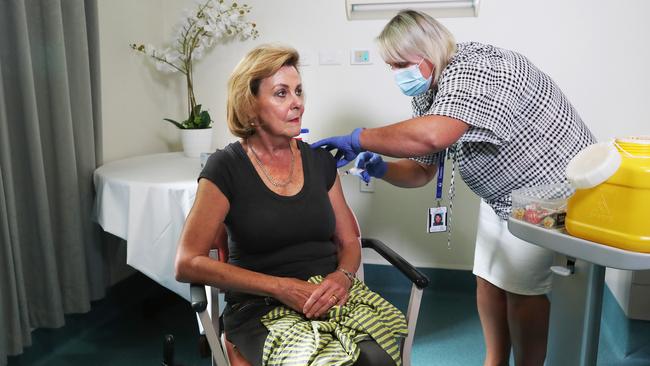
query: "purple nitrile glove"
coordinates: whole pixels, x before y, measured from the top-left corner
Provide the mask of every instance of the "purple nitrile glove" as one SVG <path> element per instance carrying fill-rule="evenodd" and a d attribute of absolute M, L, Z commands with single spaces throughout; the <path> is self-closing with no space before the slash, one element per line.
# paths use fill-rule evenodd
<path fill-rule="evenodd" d="M 387 171 L 387 163 L 383 161 L 381 155 L 371 152 L 366 151 L 359 154 L 355 162 L 355 167 L 364 170 L 361 174 L 361 178 L 365 183 L 369 183 L 371 177 L 379 178 L 383 178 Z"/>
<path fill-rule="evenodd" d="M 312 148 L 324 147 L 328 151 L 335 149 L 338 149 L 334 157 L 337 162 L 337 168 L 347 165 L 350 162 L 355 159 L 358 154 L 363 151 L 359 140 L 359 136 L 363 128 L 356 128 L 351 134 L 347 135 L 329 137 L 318 141 L 311 145 Z"/>

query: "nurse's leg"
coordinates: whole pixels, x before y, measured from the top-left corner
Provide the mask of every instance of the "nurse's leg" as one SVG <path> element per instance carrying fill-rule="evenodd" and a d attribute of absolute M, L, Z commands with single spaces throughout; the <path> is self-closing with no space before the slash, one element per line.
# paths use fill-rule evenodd
<path fill-rule="evenodd" d="M 477 305 L 486 346 L 486 354 L 484 366 L 495 366 L 508 365 L 511 345 L 508 324 L 507 309 L 508 311 L 506 292 L 480 277 L 477 276 Z"/>
<path fill-rule="evenodd" d="M 546 295 L 540 295 L 528 296 L 511 293 L 507 293 L 508 313 L 508 319 L 510 332 L 515 358 L 515 364 L 518 366 L 543 366 L 546 354 L 549 320 L 550 303 Z"/>

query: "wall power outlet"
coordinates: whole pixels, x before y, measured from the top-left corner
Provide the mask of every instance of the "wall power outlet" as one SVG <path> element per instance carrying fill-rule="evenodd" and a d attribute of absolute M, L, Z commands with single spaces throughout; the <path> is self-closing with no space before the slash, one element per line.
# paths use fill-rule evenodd
<path fill-rule="evenodd" d="M 359 184 L 360 192 L 374 193 L 373 192 L 375 191 L 375 178 L 371 178 L 370 182 L 369 183 L 365 183 L 363 180 L 359 179 Z"/>

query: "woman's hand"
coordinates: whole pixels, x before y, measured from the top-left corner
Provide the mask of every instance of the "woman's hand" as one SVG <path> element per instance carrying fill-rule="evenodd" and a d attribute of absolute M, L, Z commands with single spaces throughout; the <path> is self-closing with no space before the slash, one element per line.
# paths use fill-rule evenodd
<path fill-rule="evenodd" d="M 303 312 L 304 305 L 313 293 L 320 286 L 315 284 L 294 278 L 282 278 L 282 283 L 280 291 L 272 296 L 292 309 L 302 314 Z"/>
<path fill-rule="evenodd" d="M 353 285 L 346 275 L 340 271 L 336 271 L 329 274 L 311 295 L 304 305 L 302 311 L 308 319 L 322 317 L 331 307 L 337 305 L 343 306 L 347 301 L 349 296 L 349 289 Z"/>

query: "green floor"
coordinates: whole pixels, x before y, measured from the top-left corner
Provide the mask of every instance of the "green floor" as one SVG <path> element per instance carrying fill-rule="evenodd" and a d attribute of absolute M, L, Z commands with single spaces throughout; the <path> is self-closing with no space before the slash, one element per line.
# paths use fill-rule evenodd
<path fill-rule="evenodd" d="M 199 358 L 196 319 L 187 302 L 141 275 L 135 275 L 111 288 L 106 298 L 94 303 L 91 313 L 66 316 L 66 326 L 59 329 L 38 329 L 33 334 L 33 345 L 25 350 L 23 355 L 9 358 L 8 366 L 30 365 L 57 366 L 72 365 L 111 366 L 118 365 L 160 365 L 162 360 L 162 343 L 165 334 L 173 334 L 175 338 L 175 359 L 177 365 L 210 365 L 209 359 Z M 413 364 L 418 366 L 439 365 L 481 365 L 484 349 L 480 325 L 475 304 L 474 283 L 470 273 L 454 271 L 438 271 L 431 273 L 432 283 L 431 290 L 427 290 L 423 299 L 421 316 L 418 323 L 413 354 Z M 408 298 L 408 284 L 398 279 L 399 275 L 381 266 L 371 266 L 366 271 L 367 283 L 404 311 Z M 611 341 L 611 332 L 604 326 L 601 335 L 598 365 L 606 366 L 613 365 L 633 366 L 650 365 L 650 357 L 642 358 L 638 355 L 624 359 L 622 355 L 617 353 Z"/>

